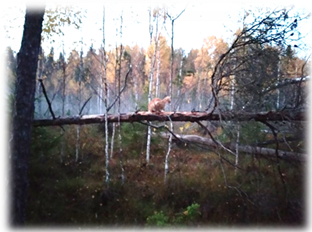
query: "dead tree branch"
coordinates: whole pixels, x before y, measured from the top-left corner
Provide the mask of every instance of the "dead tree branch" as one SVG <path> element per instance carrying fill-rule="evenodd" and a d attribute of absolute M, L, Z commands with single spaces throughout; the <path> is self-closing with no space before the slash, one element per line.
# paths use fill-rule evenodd
<path fill-rule="evenodd" d="M 238 121 L 252 121 L 250 120 L 259 121 L 306 121 L 305 116 L 303 112 L 277 112 L 273 111 L 258 113 L 229 113 L 209 114 L 205 112 L 163 112 L 159 114 L 150 113 L 145 111 L 138 111 L 140 112 L 122 113 L 120 116 L 120 122 L 130 122 L 153 121 L 169 121 L 168 115 L 172 121 L 187 121 L 194 122 L 207 120 L 212 121 L 220 121 L 218 120 L 231 121 L 233 120 Z M 83 116 L 64 117 L 53 119 L 46 119 L 34 120 L 33 125 L 34 127 L 44 126 L 75 125 L 105 123 L 105 115 L 85 115 Z M 109 114 L 107 118 L 108 122 L 118 122 L 119 114 Z"/>
<path fill-rule="evenodd" d="M 53 119 L 57 119 L 56 118 L 52 109 L 52 107 L 46 92 L 45 87 L 43 83 L 43 80 L 42 79 L 38 79 L 39 83 L 40 82 L 43 92 L 44 95 L 48 105 L 48 107 Z"/>
<path fill-rule="evenodd" d="M 246 145 L 241 145 L 239 146 L 238 147 L 239 151 L 244 153 L 251 154 L 256 154 L 271 158 L 285 159 L 288 160 L 297 161 L 301 161 L 305 160 L 305 155 L 303 154 L 287 151 L 278 150 L 270 148 L 259 147 Z M 210 146 L 215 149 L 217 145 L 216 142 L 211 139 L 203 137 L 196 135 L 182 135 L 176 134 L 173 138 L 174 141 L 178 141 L 177 140 L 186 142 L 194 144 L 198 144 Z M 231 150 L 235 150 L 236 146 L 236 144 L 232 143 L 230 144 L 224 144 L 224 146 Z M 162 137 L 167 139 L 170 135 L 166 133 L 162 133 L 161 136 Z"/>

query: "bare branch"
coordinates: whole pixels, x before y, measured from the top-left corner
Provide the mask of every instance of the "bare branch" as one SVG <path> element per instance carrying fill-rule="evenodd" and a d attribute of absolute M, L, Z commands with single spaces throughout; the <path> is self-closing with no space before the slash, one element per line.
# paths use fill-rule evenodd
<path fill-rule="evenodd" d="M 90 100 L 92 97 L 93 96 L 89 97 L 83 105 L 79 113 L 79 115 L 81 115 L 83 110 L 86 105 Z"/>
<path fill-rule="evenodd" d="M 45 87 L 43 83 L 43 80 L 42 79 L 38 79 L 41 85 L 43 92 L 44 95 L 48 105 L 48 107 L 53 119 L 57 119 L 56 118 L 52 109 L 52 107 L 46 92 Z"/>
<path fill-rule="evenodd" d="M 112 108 L 118 99 L 120 99 L 120 97 L 122 93 L 125 89 L 126 87 L 129 74 L 131 72 L 132 68 L 130 66 L 129 70 L 126 75 L 124 84 L 123 88 L 122 88 L 117 96 L 111 105 L 107 108 L 107 112 Z"/>
<path fill-rule="evenodd" d="M 120 122 L 130 122 L 153 121 L 169 121 L 168 115 L 172 121 L 185 121 L 196 122 L 206 120 L 213 121 L 217 121 L 221 120 L 226 121 L 252 121 L 250 120 L 259 121 L 283 121 L 287 120 L 296 121 L 304 121 L 305 117 L 303 112 L 273 112 L 273 111 L 262 113 L 238 113 L 234 114 L 229 112 L 221 114 L 209 114 L 205 112 L 163 112 L 159 114 L 150 113 L 145 111 L 140 111 L 136 113 L 135 112 L 129 113 L 120 114 Z M 48 126 L 80 124 L 89 124 L 104 123 L 106 118 L 102 115 L 85 115 L 83 116 L 78 116 L 58 118 L 53 120 L 49 119 L 34 120 L 33 125 L 36 126 Z M 108 122 L 118 122 L 119 114 L 109 114 L 107 117 Z"/>

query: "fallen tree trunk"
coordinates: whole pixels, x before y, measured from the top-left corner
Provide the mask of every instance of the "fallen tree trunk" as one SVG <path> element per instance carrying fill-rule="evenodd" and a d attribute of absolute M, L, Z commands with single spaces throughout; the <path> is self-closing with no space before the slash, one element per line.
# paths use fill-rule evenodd
<path fill-rule="evenodd" d="M 218 121 L 218 120 L 229 121 L 235 120 L 238 121 L 248 121 L 252 120 L 259 121 L 305 121 L 304 112 L 274 112 L 274 111 L 255 113 L 233 113 L 211 114 L 204 112 L 163 112 L 158 114 L 142 111 L 138 112 L 126 113 L 120 115 L 120 122 L 127 122 L 150 121 L 188 121 L 193 122 L 205 120 Z M 83 116 L 79 116 L 67 117 L 52 119 L 42 119 L 33 121 L 33 126 L 37 127 L 44 126 L 52 126 L 71 125 L 75 124 L 77 125 L 88 124 L 105 123 L 105 115 L 85 115 Z M 109 114 L 107 118 L 108 118 L 108 122 L 117 122 L 119 114 Z"/>
<path fill-rule="evenodd" d="M 277 154 L 275 149 L 254 146 L 244 145 L 239 145 L 238 147 L 238 151 L 241 152 L 251 154 L 256 154 L 269 157 L 276 157 L 276 154 L 279 158 L 286 159 L 296 161 L 301 161 L 305 160 L 305 155 L 303 154 L 287 151 L 277 150 Z M 218 140 L 217 143 L 211 139 L 209 138 L 202 137 L 197 135 L 183 135 L 175 134 L 175 136 L 173 136 L 173 141 L 177 142 L 181 141 L 187 143 L 206 145 L 215 149 L 218 147 L 218 143 L 222 144 Z M 230 144 L 222 143 L 225 148 L 235 151 L 236 147 L 236 144 L 232 143 Z M 169 137 L 169 133 L 161 133 L 160 136 L 167 139 Z"/>

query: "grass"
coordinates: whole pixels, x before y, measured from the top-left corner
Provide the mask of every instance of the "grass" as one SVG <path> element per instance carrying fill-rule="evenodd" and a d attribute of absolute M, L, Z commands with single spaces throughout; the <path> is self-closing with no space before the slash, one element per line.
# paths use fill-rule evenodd
<path fill-rule="evenodd" d="M 245 169 L 236 172 L 233 167 L 223 162 L 223 166 L 226 176 L 227 186 L 217 154 L 190 147 L 174 147 L 170 155 L 168 180 L 164 184 L 164 164 L 167 142 L 156 137 L 152 143 L 150 164 L 146 164 L 143 150 L 145 142 L 146 129 L 140 125 L 122 125 L 123 133 L 128 134 L 123 136 L 123 161 L 125 172 L 125 183 L 121 184 L 119 158 L 117 140 L 115 142 L 115 151 L 110 169 L 112 179 L 108 187 L 105 182 L 104 136 L 102 131 L 97 130 L 95 126 L 81 126 L 81 143 L 86 145 L 81 147 L 79 162 L 75 162 L 75 127 L 67 127 L 65 132 L 64 163 L 60 162 L 61 141 L 56 139 L 60 132 L 59 128 L 51 128 L 43 130 L 34 129 L 33 152 L 30 159 L 29 176 L 29 194 L 27 208 L 27 224 L 42 226 L 115 226 L 119 227 L 128 226 L 146 226 L 162 220 L 164 225 L 185 226 L 226 226 L 253 225 L 257 226 L 270 225 L 286 226 L 287 225 L 302 226 L 304 222 L 304 174 L 301 166 L 279 161 L 285 184 L 281 181 L 281 176 L 278 171 L 276 162 L 249 155 L 240 154 L 240 166 Z M 194 204 L 198 204 L 198 215 L 191 220 L 186 220 L 184 213 Z M 131 133 L 135 135 L 131 143 Z"/>

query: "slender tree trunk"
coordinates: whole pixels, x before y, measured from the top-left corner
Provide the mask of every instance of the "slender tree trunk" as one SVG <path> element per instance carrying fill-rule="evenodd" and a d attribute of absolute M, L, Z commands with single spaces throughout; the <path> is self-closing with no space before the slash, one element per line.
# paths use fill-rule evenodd
<path fill-rule="evenodd" d="M 155 64 L 157 47 L 158 43 L 158 18 L 156 21 L 156 25 L 155 44 L 155 48 L 153 56 L 151 60 L 150 71 L 149 84 L 148 103 L 152 100 L 152 87 L 154 72 L 154 68 Z M 149 163 L 150 155 L 150 151 L 151 135 L 152 135 L 150 126 L 148 126 L 147 137 L 147 142 L 146 157 L 146 161 L 147 165 Z M 152 26 L 152 25 L 150 25 L 150 29 Z M 151 20 L 150 23 L 151 24 Z"/>
<path fill-rule="evenodd" d="M 11 223 L 15 226 L 22 226 L 25 222 L 25 211 L 27 195 L 28 181 L 28 160 L 30 155 L 31 141 L 32 123 L 34 116 L 34 100 L 36 84 L 36 74 L 38 62 L 38 58 L 41 39 L 42 25 L 44 10 L 40 9 L 40 10 L 31 12 L 28 8 L 26 11 L 24 29 L 21 47 L 17 59 L 17 77 L 15 93 L 15 100 L 13 122 L 13 130 L 11 162 L 12 166 L 11 174 Z"/>
<path fill-rule="evenodd" d="M 110 153 L 111 151 L 110 155 L 110 159 L 114 158 L 113 157 L 114 145 L 115 134 L 116 128 L 116 123 L 112 123 L 112 131 L 111 144 Z"/>
<path fill-rule="evenodd" d="M 171 151 L 172 143 L 172 136 L 170 133 L 168 141 L 168 148 L 167 153 L 165 159 L 165 168 L 164 179 L 164 183 L 166 183 L 167 179 L 167 175 L 169 172 L 169 156 Z M 173 131 L 173 124 L 171 120 L 170 121 L 170 130 Z"/>
<path fill-rule="evenodd" d="M 235 153 L 236 157 L 235 158 L 235 175 L 237 174 L 237 170 L 239 159 L 239 149 L 240 133 L 240 125 L 238 121 L 237 126 L 237 135 L 236 140 Z"/>
<path fill-rule="evenodd" d="M 139 91 L 138 82 L 137 78 L 134 78 L 134 88 L 135 94 L 134 92 L 135 100 L 135 109 L 139 108 L 138 107 L 139 95 Z"/>
<path fill-rule="evenodd" d="M 200 112 L 202 109 L 202 102 L 203 90 L 202 92 L 203 87 L 202 89 L 203 84 L 201 83 L 201 79 L 202 73 L 203 72 L 199 71 L 198 75 L 198 79 L 197 94 L 197 98 L 198 102 L 197 104 L 199 108 L 198 109 Z"/>
<path fill-rule="evenodd" d="M 169 95 L 172 99 L 172 90 L 173 74 L 173 70 L 174 52 L 174 48 L 173 44 L 174 40 L 174 24 L 175 20 L 177 20 L 185 10 L 184 8 L 175 18 L 171 18 L 173 17 L 167 13 L 167 16 L 170 18 L 171 22 L 171 54 L 171 66 L 170 73 L 169 90 Z M 170 111 L 172 111 L 172 103 L 169 104 L 170 108 Z"/>
<path fill-rule="evenodd" d="M 182 81 L 182 77 L 183 61 L 183 52 L 182 50 L 181 57 L 181 58 L 179 70 L 179 76 L 178 87 L 176 97 L 177 95 L 177 99 L 181 99 L 181 95 L 180 97 L 181 93 Z M 181 108 L 182 99 L 177 105 L 176 111 L 180 111 L 180 106 Z"/>
<path fill-rule="evenodd" d="M 81 47 L 80 60 L 80 64 L 79 81 L 79 89 L 78 108 L 80 112 L 81 110 L 82 93 L 82 89 L 81 84 L 83 72 L 83 60 L 82 55 L 83 57 L 83 51 Z M 81 127 L 79 124 L 76 129 L 77 130 L 76 145 L 76 161 L 77 163 L 79 158 L 80 142 L 80 131 Z"/>
<path fill-rule="evenodd" d="M 65 115 L 65 107 L 66 97 L 65 93 L 66 87 L 66 69 L 65 56 L 64 45 L 64 41 L 63 44 L 63 52 L 62 69 L 63 74 L 62 87 L 62 111 L 61 113 L 63 118 Z M 60 163 L 63 163 L 64 149 L 65 144 L 65 139 L 62 139 L 61 142 L 60 160 Z M 64 137 L 64 132 L 62 128 L 60 132 Z"/>
<path fill-rule="evenodd" d="M 277 92 L 276 106 L 276 110 L 279 110 L 280 108 L 280 90 L 278 87 Z M 281 64 L 280 59 L 281 61 L 281 56 L 279 55 L 278 67 L 277 80 L 278 84 L 280 81 L 280 74 Z"/>
<path fill-rule="evenodd" d="M 123 160 L 122 138 L 121 131 L 120 114 L 121 116 L 121 97 L 119 94 L 118 103 L 118 130 L 119 136 L 118 134 L 119 146 L 119 162 L 121 170 L 121 176 L 122 184 L 124 184 L 124 179 L 125 179 L 124 175 Z M 118 88 L 118 93 L 120 93 L 121 89 L 121 80 L 122 62 L 123 47 L 122 42 L 122 29 L 123 19 L 121 14 L 120 20 L 121 18 L 120 33 L 120 43 L 121 43 L 120 47 L 119 62 L 118 60 L 119 65 Z"/>
<path fill-rule="evenodd" d="M 233 77 L 231 79 L 230 84 L 231 88 L 229 89 L 231 89 L 230 94 L 230 109 L 232 110 L 234 109 L 235 93 L 235 75 L 233 75 Z"/>
<path fill-rule="evenodd" d="M 152 17 L 152 10 L 153 9 L 149 8 L 149 30 L 150 40 L 150 44 L 152 44 L 152 38 L 153 32 Z"/>
<path fill-rule="evenodd" d="M 63 54 L 64 60 L 62 60 L 62 70 L 63 74 L 62 91 L 62 116 L 66 115 L 65 114 L 65 107 L 66 97 L 65 93 L 66 87 L 66 67 L 65 58 L 64 43 L 63 46 Z"/>
<path fill-rule="evenodd" d="M 160 84 L 159 70 L 160 66 L 160 49 L 159 49 L 157 57 L 157 62 L 156 77 L 156 91 L 155 96 L 159 98 L 160 96 L 160 90 L 159 92 Z"/>
<path fill-rule="evenodd" d="M 148 126 L 147 135 L 147 142 L 146 157 L 146 161 L 147 165 L 149 163 L 150 155 L 151 135 L 152 133 L 151 126 Z"/>
<path fill-rule="evenodd" d="M 41 99 L 42 95 L 42 87 L 40 83 L 38 82 L 37 81 L 38 85 L 38 96 L 37 94 L 38 102 L 38 117 L 41 118 L 42 118 L 42 103 Z M 39 54 L 38 69 L 38 79 L 42 79 L 43 65 L 43 58 L 44 56 L 42 51 L 42 47 L 40 46 Z"/>
<path fill-rule="evenodd" d="M 173 68 L 174 50 L 173 46 L 174 30 L 174 20 L 171 20 L 172 24 L 172 28 L 171 45 L 171 61 L 169 86 L 169 95 L 172 99 L 172 88 L 173 72 Z M 165 174 L 164 181 L 166 184 L 167 173 L 168 175 L 169 169 L 169 156 L 171 151 L 172 141 L 172 134 L 169 135 L 168 144 L 168 148 L 165 160 Z M 173 131 L 173 124 L 170 118 L 170 130 Z M 172 111 L 172 104 L 170 101 L 169 106 L 170 111 Z"/>
<path fill-rule="evenodd" d="M 79 156 L 80 139 L 80 125 L 77 125 L 76 130 L 76 156 L 75 161 L 78 162 Z"/>
<path fill-rule="evenodd" d="M 105 94 L 104 98 L 105 112 L 105 171 L 106 169 L 105 181 L 108 187 L 110 179 L 109 164 L 109 152 L 108 147 L 109 149 L 108 132 L 108 96 L 107 75 L 106 71 L 107 69 L 106 57 L 105 42 L 105 7 L 103 7 L 103 49 L 102 64 L 104 67 L 104 73 L 102 73 L 102 65 L 101 68 L 101 72 L 102 82 L 101 80 L 102 87 L 104 83 L 105 90 L 104 93 Z"/>
<path fill-rule="evenodd" d="M 174 54 L 173 40 L 174 38 L 174 20 L 171 21 L 172 25 L 172 29 L 171 42 L 171 60 L 170 58 L 171 63 L 170 72 L 169 89 L 169 95 L 172 99 L 172 88 L 173 74 L 173 70 Z M 169 103 L 169 108 L 171 112 L 172 110 L 172 103 Z"/>

